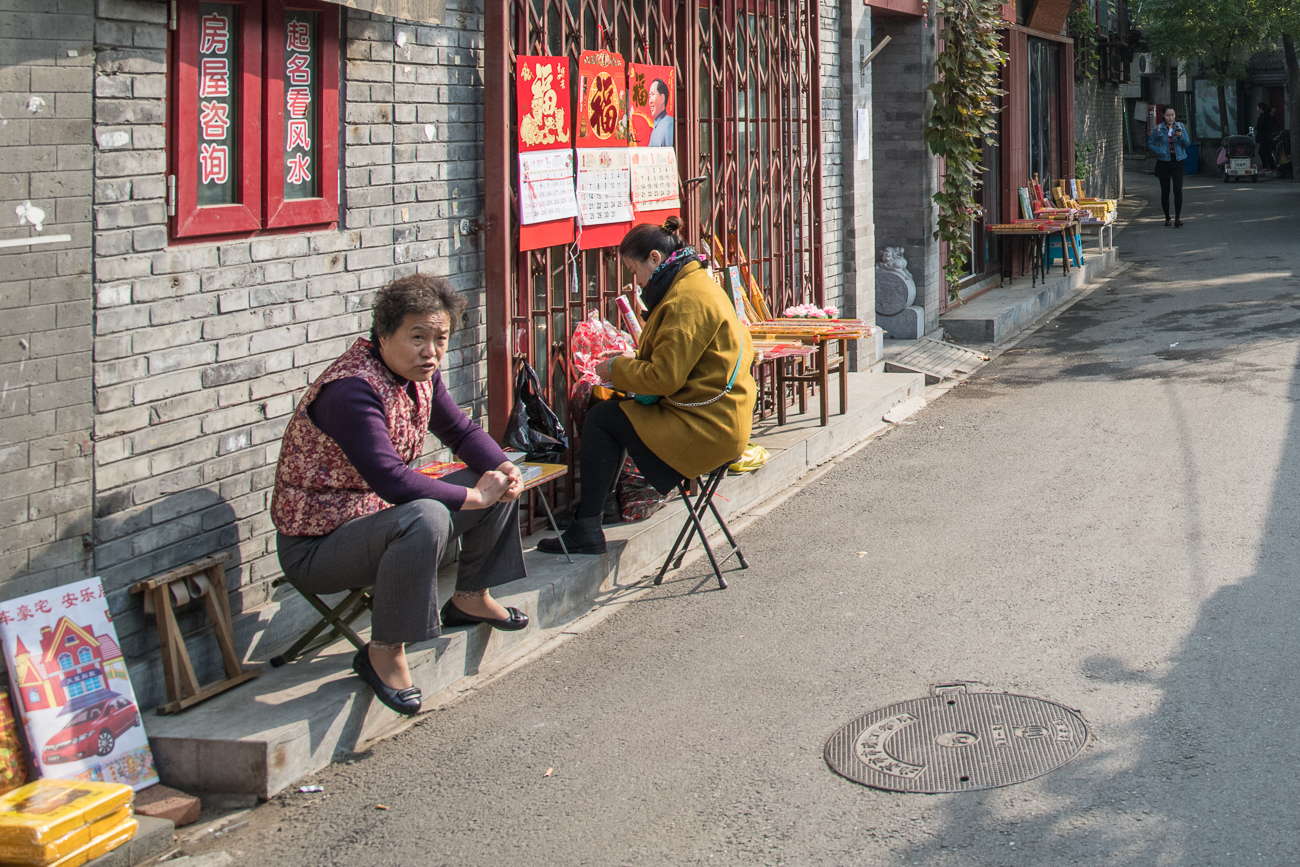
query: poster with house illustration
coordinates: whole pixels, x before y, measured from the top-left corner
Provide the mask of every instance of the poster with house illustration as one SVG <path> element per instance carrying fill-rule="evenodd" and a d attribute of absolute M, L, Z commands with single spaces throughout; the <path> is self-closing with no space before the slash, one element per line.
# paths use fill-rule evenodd
<path fill-rule="evenodd" d="M 25 728 L 38 776 L 124 783 L 141 790 L 159 780 L 99 578 L 94 578 L 0 603 L 0 634 L 12 686 L 15 708 Z"/>

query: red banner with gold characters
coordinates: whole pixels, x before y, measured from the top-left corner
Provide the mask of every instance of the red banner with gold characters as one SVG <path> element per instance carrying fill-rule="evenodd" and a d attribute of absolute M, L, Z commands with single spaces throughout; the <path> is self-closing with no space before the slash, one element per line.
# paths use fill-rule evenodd
<path fill-rule="evenodd" d="M 516 81 L 519 152 L 573 147 L 569 71 L 569 59 L 562 57 L 518 56 Z"/>
<path fill-rule="evenodd" d="M 603 51 L 584 51 L 579 58 L 579 90 L 576 146 L 580 148 L 603 147 L 622 147 L 628 145 L 628 123 L 626 67 L 621 54 Z"/>

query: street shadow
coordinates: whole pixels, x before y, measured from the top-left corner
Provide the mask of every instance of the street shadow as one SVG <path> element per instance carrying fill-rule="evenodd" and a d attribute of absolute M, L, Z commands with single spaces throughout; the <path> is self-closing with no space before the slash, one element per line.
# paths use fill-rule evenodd
<path fill-rule="evenodd" d="M 1037 781 L 1018 799 L 1007 789 L 942 797 L 935 834 L 898 851 L 889 863 L 967 865 L 1119 864 L 1124 865 L 1288 865 L 1297 863 L 1293 841 L 1300 790 L 1296 721 L 1300 716 L 1300 644 L 1298 640 L 1300 552 L 1294 538 L 1300 506 L 1300 370 L 1292 364 L 1284 393 L 1290 408 L 1262 528 L 1249 534 L 1258 547 L 1250 572 L 1235 583 L 1223 584 L 1223 569 L 1215 570 L 1225 553 L 1206 542 L 1223 516 L 1194 463 L 1195 437 L 1212 429 L 1202 417 L 1198 430 L 1180 402 L 1176 376 L 1149 376 L 1163 380 L 1178 438 L 1162 444 L 1182 456 L 1183 477 L 1175 481 L 1187 491 L 1181 575 L 1189 599 L 1202 600 L 1174 653 L 1164 658 L 1135 664 L 1101 653 L 1081 660 L 1080 673 L 1101 689 L 1087 694 L 1111 705 L 1107 719 L 1123 721 L 1093 728 L 1093 742 L 1077 761 Z M 1269 331 L 1240 331 L 1229 348 L 1241 353 L 1253 342 L 1300 334 L 1299 326 Z M 1124 378 L 1112 365 L 1085 369 L 1081 360 L 1073 375 Z M 1103 304 L 1092 304 L 1077 315 L 1111 319 Z M 1180 624 L 1179 611 L 1154 611 L 1148 616 Z M 1249 423 L 1222 432 L 1250 439 Z M 1050 357 L 1053 337 L 1037 343 Z M 1064 322 L 1062 342 L 1068 344 L 1072 327 Z"/>

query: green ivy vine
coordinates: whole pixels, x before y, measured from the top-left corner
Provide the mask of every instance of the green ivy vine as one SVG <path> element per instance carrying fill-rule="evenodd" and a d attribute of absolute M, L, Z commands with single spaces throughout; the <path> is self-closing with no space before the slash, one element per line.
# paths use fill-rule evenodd
<path fill-rule="evenodd" d="M 1075 141 L 1075 178 L 1081 180 L 1088 180 L 1094 168 L 1094 160 L 1091 155 L 1096 151 L 1096 144 L 1089 142 Z"/>
<path fill-rule="evenodd" d="M 1075 72 L 1078 79 L 1096 78 L 1099 72 L 1100 62 L 1098 26 L 1084 0 L 1074 0 L 1067 21 L 1067 32 L 1075 41 Z"/>
<path fill-rule="evenodd" d="M 949 246 L 945 273 L 950 297 L 955 298 L 970 255 L 970 226 L 982 211 L 975 198 L 981 184 L 983 147 L 993 142 L 1001 96 L 1001 69 L 1008 57 L 1000 48 L 1001 0 L 938 0 L 936 10 L 942 23 L 938 36 L 942 44 L 937 60 L 938 80 L 928 87 L 935 101 L 924 136 L 931 152 L 947 161 L 942 190 L 933 197 L 938 206 L 938 227 L 933 237 Z"/>

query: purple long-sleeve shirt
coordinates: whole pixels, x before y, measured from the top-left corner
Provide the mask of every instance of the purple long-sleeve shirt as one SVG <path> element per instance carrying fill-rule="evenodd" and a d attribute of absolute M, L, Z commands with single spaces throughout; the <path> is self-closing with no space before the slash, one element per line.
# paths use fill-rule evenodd
<path fill-rule="evenodd" d="M 463 508 L 468 488 L 428 477 L 412 469 L 401 460 L 391 441 L 381 399 L 362 378 L 349 377 L 326 384 L 306 411 L 312 422 L 335 441 L 372 490 L 387 503 L 398 505 L 418 499 L 434 499 L 453 511 Z M 429 430 L 470 469 L 481 474 L 495 469 L 507 460 L 505 454 L 483 429 L 468 419 L 450 396 L 438 371 L 433 374 Z M 419 400 L 413 382 L 397 377 L 414 400 Z"/>

